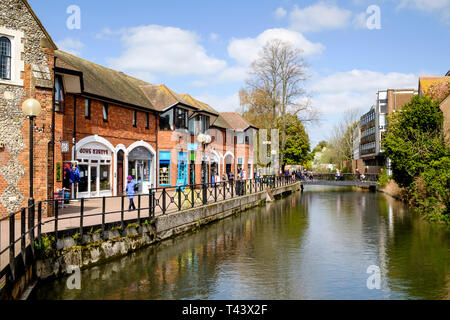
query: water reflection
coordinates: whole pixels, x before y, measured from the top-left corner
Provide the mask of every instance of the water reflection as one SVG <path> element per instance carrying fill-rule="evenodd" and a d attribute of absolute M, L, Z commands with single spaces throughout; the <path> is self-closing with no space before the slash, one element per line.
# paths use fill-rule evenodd
<path fill-rule="evenodd" d="M 195 233 L 181 237 L 131 255 L 125 258 L 82 272 L 82 291 L 71 291 L 66 288 L 64 279 L 42 285 L 35 292 L 35 298 L 44 299 L 266 299 L 449 299 L 450 274 L 448 264 L 450 237 L 448 229 L 422 221 L 414 215 L 402 204 L 381 194 L 354 191 L 350 189 L 309 187 L 305 193 L 296 195 L 212 225 Z M 367 268 L 372 265 L 380 266 L 382 274 L 382 290 L 368 290 L 366 283 L 368 277 Z"/>

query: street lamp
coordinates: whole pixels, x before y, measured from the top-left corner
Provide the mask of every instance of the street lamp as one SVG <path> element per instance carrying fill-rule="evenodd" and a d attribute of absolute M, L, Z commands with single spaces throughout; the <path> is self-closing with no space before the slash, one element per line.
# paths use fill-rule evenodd
<path fill-rule="evenodd" d="M 34 118 L 41 113 L 41 104 L 36 99 L 30 98 L 23 102 L 22 107 L 23 114 L 30 119 L 29 140 L 29 167 L 30 165 L 29 174 L 30 196 L 29 203 L 29 207 L 32 207 L 34 205 L 33 190 L 33 140 L 34 122 Z"/>

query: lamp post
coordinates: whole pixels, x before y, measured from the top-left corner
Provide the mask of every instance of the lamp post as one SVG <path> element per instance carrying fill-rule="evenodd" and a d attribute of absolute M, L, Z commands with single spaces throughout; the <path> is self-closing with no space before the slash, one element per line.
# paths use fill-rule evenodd
<path fill-rule="evenodd" d="M 33 170 L 34 166 L 33 161 L 33 148 L 34 148 L 33 144 L 34 120 L 41 112 L 41 104 L 36 99 L 30 98 L 25 101 L 22 105 L 22 110 L 24 115 L 28 117 L 30 121 L 29 136 L 29 184 L 30 188 L 29 195 L 29 207 L 33 207 L 34 203 L 33 188 Z"/>

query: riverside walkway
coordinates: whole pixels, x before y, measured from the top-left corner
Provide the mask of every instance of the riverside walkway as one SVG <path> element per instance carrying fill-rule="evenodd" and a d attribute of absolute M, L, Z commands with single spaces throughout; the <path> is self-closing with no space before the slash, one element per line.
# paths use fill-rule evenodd
<path fill-rule="evenodd" d="M 34 208 L 26 208 L 8 217 L 0 219 L 0 274 L 11 263 L 12 257 L 16 257 L 25 251 L 35 239 L 40 239 L 42 235 L 49 234 L 56 235 L 61 232 L 75 234 L 83 234 L 91 231 L 104 232 L 107 227 L 113 224 L 124 226 L 133 222 L 139 222 L 152 219 L 162 215 L 171 214 L 198 207 L 264 191 L 268 188 L 276 188 L 299 182 L 289 177 L 279 177 L 274 179 L 235 181 L 204 185 L 159 188 L 151 189 L 148 194 L 134 196 L 134 202 L 137 210 L 128 210 L 129 201 L 126 196 L 93 198 L 73 200 L 66 204 L 59 200 L 53 200 L 38 202 Z"/>

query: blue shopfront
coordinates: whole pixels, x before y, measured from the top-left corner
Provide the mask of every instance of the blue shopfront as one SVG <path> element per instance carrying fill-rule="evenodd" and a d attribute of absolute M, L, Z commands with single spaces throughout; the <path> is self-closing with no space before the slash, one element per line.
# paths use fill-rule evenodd
<path fill-rule="evenodd" d="M 188 184 L 188 162 L 187 153 L 181 152 L 179 152 L 178 155 L 177 176 L 177 180 L 176 185 L 179 186 L 184 186 Z"/>
<path fill-rule="evenodd" d="M 171 182 L 171 152 L 169 151 L 162 151 L 160 152 L 159 153 L 159 186 L 170 186 Z"/>

